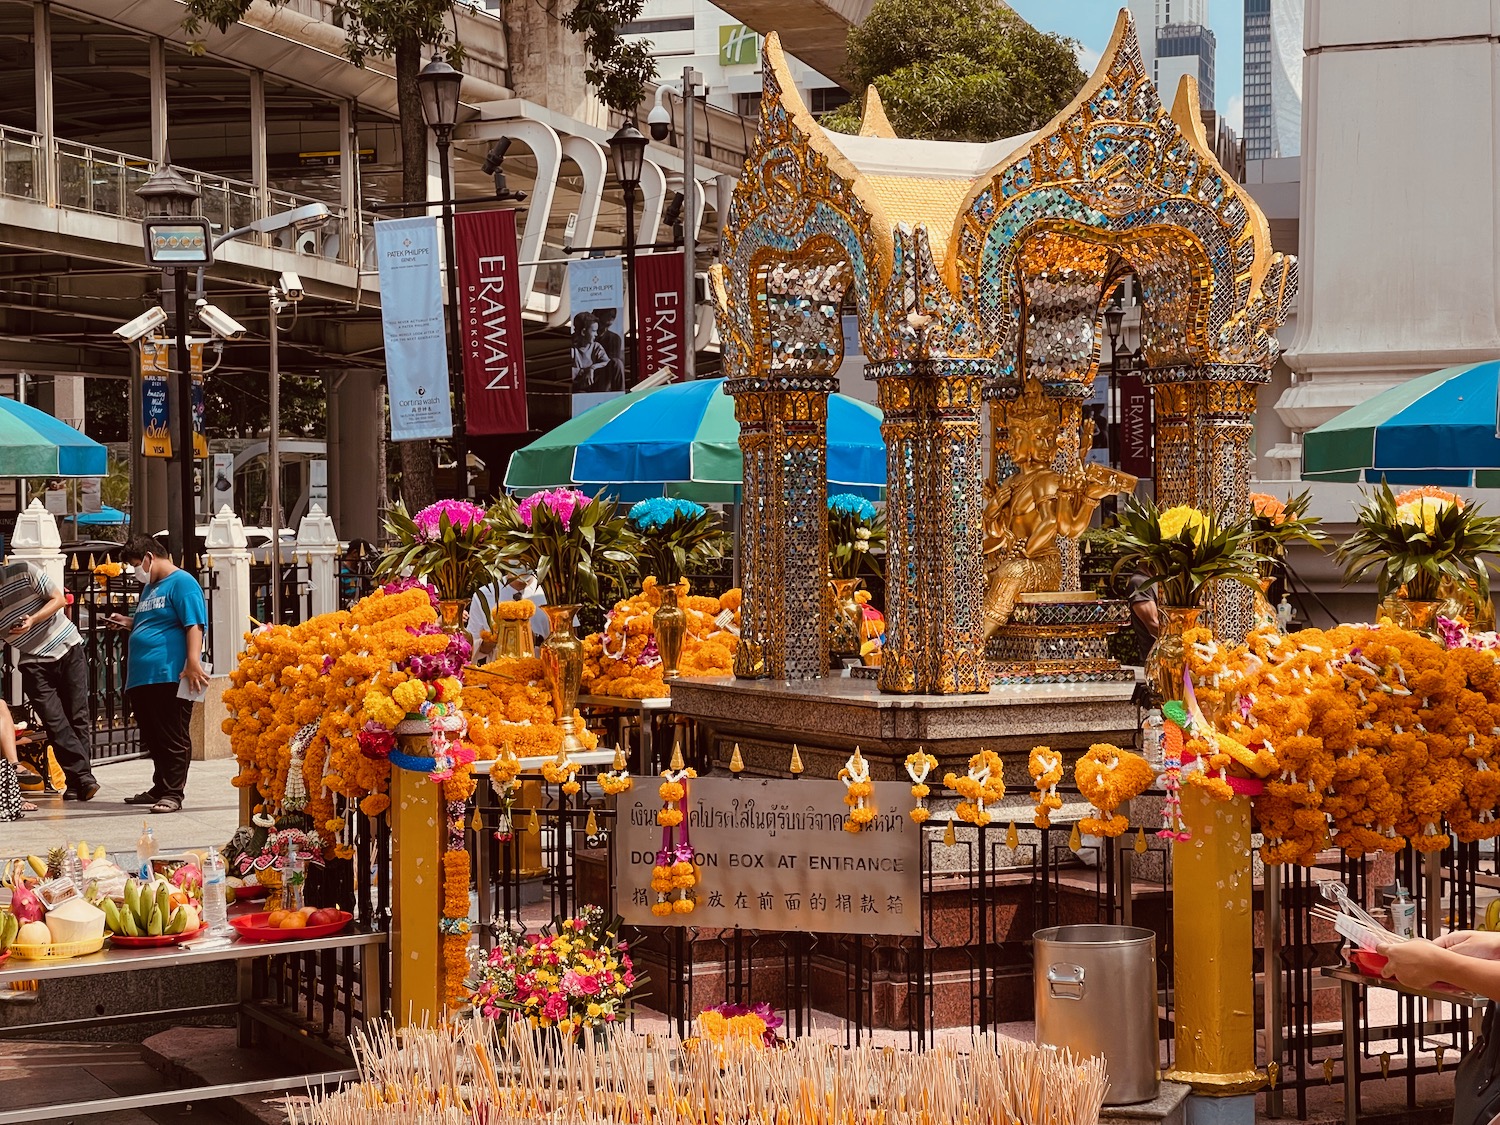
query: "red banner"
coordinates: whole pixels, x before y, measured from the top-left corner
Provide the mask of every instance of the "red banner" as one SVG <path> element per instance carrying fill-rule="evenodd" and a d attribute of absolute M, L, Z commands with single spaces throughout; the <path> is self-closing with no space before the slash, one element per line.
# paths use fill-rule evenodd
<path fill-rule="evenodd" d="M 1153 441 L 1154 431 L 1153 392 L 1144 382 L 1139 372 L 1120 373 L 1118 380 L 1119 408 L 1120 413 L 1118 440 L 1120 467 L 1124 472 L 1143 478 L 1154 477 Z"/>
<path fill-rule="evenodd" d="M 635 260 L 633 281 L 639 361 L 635 381 L 654 375 L 663 367 L 671 367 L 676 381 L 683 375 L 688 321 L 684 308 L 683 279 L 684 265 L 682 251 L 639 255 Z"/>
<path fill-rule="evenodd" d="M 518 433 L 528 430 L 524 362 L 524 348 L 515 213 L 508 208 L 456 213 L 454 229 L 463 351 L 466 433 L 478 435 Z"/>

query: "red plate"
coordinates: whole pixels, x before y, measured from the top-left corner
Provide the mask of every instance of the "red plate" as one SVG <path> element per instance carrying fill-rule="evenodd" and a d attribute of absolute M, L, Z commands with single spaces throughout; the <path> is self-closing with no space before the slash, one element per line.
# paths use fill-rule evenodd
<path fill-rule="evenodd" d="M 259 942 L 289 941 L 330 936 L 343 930 L 352 919 L 352 912 L 338 911 L 340 918 L 338 922 L 293 929 L 272 928 L 265 924 L 271 912 L 259 912 L 229 919 L 231 925 L 236 929 L 243 940 Z"/>
<path fill-rule="evenodd" d="M 196 930 L 172 935 L 141 936 L 137 937 L 114 934 L 110 935 L 110 943 L 112 948 L 151 948 L 175 945 L 198 936 L 206 927 L 202 925 Z"/>
<path fill-rule="evenodd" d="M 234 888 L 235 902 L 263 900 L 269 895 L 270 887 L 255 884 L 242 887 Z"/>
<path fill-rule="evenodd" d="M 1350 961 L 1361 974 L 1373 977 L 1381 977 L 1383 968 L 1388 964 L 1388 958 L 1373 951 L 1358 949 L 1351 949 L 1348 954 Z"/>

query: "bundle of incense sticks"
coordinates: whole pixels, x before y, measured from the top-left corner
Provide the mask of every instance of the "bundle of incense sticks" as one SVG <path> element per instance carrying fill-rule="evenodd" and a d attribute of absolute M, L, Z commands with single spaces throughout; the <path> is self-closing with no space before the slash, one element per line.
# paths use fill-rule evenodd
<path fill-rule="evenodd" d="M 290 1125 L 603 1125 L 1096 1125 L 1108 1083 L 1102 1058 L 1076 1059 L 1071 1053 L 987 1034 L 920 1053 L 872 1046 L 847 1047 L 827 1039 L 804 1037 L 772 1050 L 739 1043 L 720 1045 L 617 1032 L 599 1040 L 584 1036 L 576 1046 L 549 1039 L 520 1024 L 503 1025 L 477 1020 L 449 1027 L 399 1030 L 373 1025 L 352 1040 L 361 1081 L 325 1098 L 287 1103 Z"/>

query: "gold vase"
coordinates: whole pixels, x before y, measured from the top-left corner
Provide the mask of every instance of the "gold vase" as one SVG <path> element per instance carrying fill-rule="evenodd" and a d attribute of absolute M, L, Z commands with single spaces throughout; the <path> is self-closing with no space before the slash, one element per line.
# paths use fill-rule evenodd
<path fill-rule="evenodd" d="M 441 627 L 446 631 L 453 632 L 460 630 L 463 626 L 463 620 L 466 603 L 460 599 L 443 599 L 439 601 L 438 607 Z"/>
<path fill-rule="evenodd" d="M 535 646 L 529 618 L 498 620 L 494 621 L 495 647 L 494 655 L 496 659 L 504 657 L 529 658 L 535 656 Z"/>
<path fill-rule="evenodd" d="M 586 749 L 577 734 L 574 712 L 580 688 L 583 665 L 583 644 L 574 631 L 574 620 L 579 605 L 549 605 L 543 607 L 549 619 L 550 632 L 541 645 L 540 659 L 557 717 L 556 723 L 562 732 L 562 750 L 567 755 L 582 752 Z"/>
<path fill-rule="evenodd" d="M 1198 625 L 1201 608 L 1158 605 L 1159 629 L 1156 641 L 1146 659 L 1146 673 L 1151 686 L 1162 702 L 1181 699 L 1183 695 L 1183 676 L 1186 660 L 1184 634 Z"/>
<path fill-rule="evenodd" d="M 662 661 L 663 681 L 673 680 L 681 676 L 678 668 L 686 633 L 687 622 L 685 612 L 678 606 L 679 586 L 673 585 L 658 585 L 661 601 L 652 618 L 652 625 L 658 651 Z"/>
<path fill-rule="evenodd" d="M 1396 596 L 1390 602 L 1392 620 L 1398 627 L 1414 632 L 1426 635 L 1437 635 L 1437 618 L 1447 604 L 1439 601 L 1422 601 Z"/>
<path fill-rule="evenodd" d="M 855 595 L 863 581 L 858 578 L 834 578 L 829 579 L 828 587 L 830 607 L 828 615 L 828 634 L 830 663 L 837 668 L 842 657 L 859 655 L 861 645 L 860 627 L 862 615 Z"/>
<path fill-rule="evenodd" d="M 1253 627 L 1257 630 L 1268 627 L 1279 630 L 1280 622 L 1275 608 L 1269 600 L 1269 591 L 1275 580 L 1274 577 L 1260 577 L 1258 581 L 1258 590 L 1253 594 L 1252 605 Z"/>

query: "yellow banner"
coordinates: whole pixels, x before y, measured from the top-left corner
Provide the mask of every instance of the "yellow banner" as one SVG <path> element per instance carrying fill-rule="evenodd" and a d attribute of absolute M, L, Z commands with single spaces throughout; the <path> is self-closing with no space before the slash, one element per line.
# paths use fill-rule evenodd
<path fill-rule="evenodd" d="M 171 458 L 169 378 L 172 372 L 170 341 L 159 339 L 141 340 L 143 453 L 147 457 Z M 194 342 L 189 345 L 191 371 L 193 378 L 193 399 L 194 457 L 207 458 L 209 451 L 205 431 L 204 351 L 202 342 Z"/>

